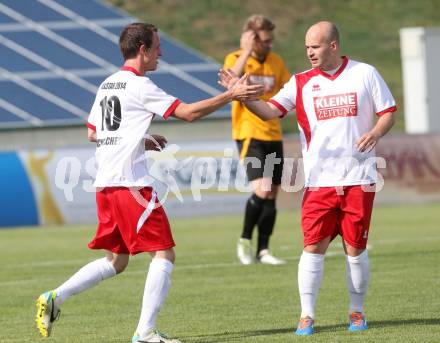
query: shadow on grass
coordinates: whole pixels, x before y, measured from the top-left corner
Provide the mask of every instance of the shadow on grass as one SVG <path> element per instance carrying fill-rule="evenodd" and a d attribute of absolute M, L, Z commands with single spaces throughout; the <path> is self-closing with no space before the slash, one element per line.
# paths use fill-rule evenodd
<path fill-rule="evenodd" d="M 272 329 L 262 330 L 254 330 L 234 332 L 225 332 L 214 334 L 204 335 L 188 336 L 184 338 L 190 338 L 195 339 L 195 342 L 204 343 L 214 343 L 234 341 L 240 341 L 240 339 L 252 337 L 271 335 L 276 335 L 280 334 L 293 333 L 293 327 L 287 328 Z"/>
<path fill-rule="evenodd" d="M 378 328 L 392 326 L 396 326 L 417 325 L 440 325 L 440 318 L 427 318 L 423 319 L 418 318 L 418 319 L 393 320 L 387 321 L 368 321 L 369 326 L 373 328 Z"/>
<path fill-rule="evenodd" d="M 214 334 L 204 335 L 187 336 L 181 338 L 193 339 L 197 342 L 202 343 L 217 343 L 235 341 L 239 341 L 244 338 L 292 333 L 293 334 L 295 328 L 291 327 L 286 328 L 273 329 L 259 330 L 255 330 L 232 332 L 226 332 Z M 369 321 L 368 323 L 371 331 L 378 328 L 418 325 L 440 325 L 440 318 L 428 318 L 424 319 L 415 319 L 379 321 Z M 316 327 L 316 334 L 333 332 L 338 331 L 345 331 L 348 324 L 344 323 L 345 324 L 327 325 L 322 326 L 318 325 Z"/>
<path fill-rule="evenodd" d="M 420 325 L 440 325 L 440 318 L 429 318 L 425 319 L 409 319 L 381 321 L 368 321 L 369 328 L 373 330 L 377 328 L 381 328 L 401 326 Z M 319 326 L 318 324 L 316 327 L 316 333 L 334 331 L 340 329 L 346 329 L 349 324 L 339 324 L 337 325 Z"/>

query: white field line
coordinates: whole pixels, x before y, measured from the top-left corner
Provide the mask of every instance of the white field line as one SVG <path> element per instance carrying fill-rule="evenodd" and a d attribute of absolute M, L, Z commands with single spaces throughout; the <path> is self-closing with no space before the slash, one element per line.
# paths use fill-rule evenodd
<path fill-rule="evenodd" d="M 420 237 L 416 239 L 407 239 L 403 238 L 389 239 L 382 240 L 380 239 L 372 241 L 375 245 L 389 245 L 406 243 L 413 242 L 429 242 L 436 241 L 440 240 L 440 233 L 438 236 L 434 236 Z M 284 245 L 279 248 L 279 250 L 290 250 L 294 248 L 294 246 L 292 245 Z M 340 242 L 332 242 L 331 245 L 334 249 L 334 247 L 340 247 L 342 250 L 342 243 Z M 372 247 L 372 245 L 368 244 L 367 249 L 373 248 Z"/>
<path fill-rule="evenodd" d="M 77 265 L 78 269 L 85 264 L 92 261 L 91 259 L 71 259 L 73 260 L 50 261 L 15 264 L 3 265 L 0 269 L 0 275 L 2 274 L 2 270 L 11 269 L 16 269 L 34 267 L 47 267 L 58 266 Z M 252 266 L 243 266 L 237 262 L 220 262 L 218 263 L 196 264 L 182 265 L 176 264 L 175 271 L 186 270 L 212 269 L 221 268 L 252 268 Z M 396 239 L 375 241 L 375 246 L 380 245 L 392 245 L 399 243 L 434 241 L 440 240 L 440 236 L 433 236 L 429 237 L 423 237 L 416 239 Z M 8 286 L 34 282 L 38 283 L 55 280 L 54 277 L 38 277 L 31 279 L 23 279 L 7 281 L 0 281 L 0 286 Z M 326 258 L 331 258 L 345 255 L 344 254 L 343 250 L 334 251 L 333 249 L 326 253 Z M 147 272 L 146 266 L 145 269 L 133 270 L 129 270 L 123 273 L 125 274 L 143 274 Z M 287 258 L 283 257 L 285 260 L 294 262 L 299 261 L 300 255 L 296 256 L 288 257 Z M 282 246 L 280 250 L 285 250 L 286 247 L 293 249 L 293 246 L 289 246 Z M 371 244 L 366 247 L 370 250 L 374 249 Z"/>
<path fill-rule="evenodd" d="M 15 83 L 19 86 L 24 88 L 33 93 L 38 95 L 46 100 L 47 100 L 73 114 L 81 118 L 85 118 L 89 115 L 78 107 L 51 93 L 45 90 L 10 72 L 0 67 L 0 75 Z"/>
<path fill-rule="evenodd" d="M 90 83 L 70 72 L 53 63 L 39 55 L 24 47 L 12 41 L 0 34 L 0 43 L 19 54 L 33 62 L 38 64 L 43 67 L 47 69 L 52 73 L 54 73 L 64 79 L 64 78 L 68 80 L 82 88 L 87 90 L 94 94 L 97 90 L 96 86 Z"/>
<path fill-rule="evenodd" d="M 331 242 L 330 246 L 330 250 L 333 248 L 343 249 L 343 246 L 341 242 Z M 283 245 L 278 249 L 284 251 L 293 249 L 295 247 L 292 245 Z M 371 244 L 367 244 L 367 250 L 371 249 L 373 248 Z"/>
<path fill-rule="evenodd" d="M 0 3 L 0 12 L 1 12 L 28 27 L 36 31 L 42 35 L 55 42 L 61 45 L 67 49 L 72 51 L 76 54 L 104 68 L 112 73 L 118 70 L 117 67 L 96 55 L 90 52 L 78 45 L 67 39 L 66 39 L 40 24 L 26 17 L 5 5 Z"/>
<path fill-rule="evenodd" d="M 39 1 L 47 6 L 77 23 L 86 27 L 104 38 L 105 38 L 116 44 L 119 44 L 119 37 L 111 32 L 65 7 L 51 0 L 37 0 Z M 165 62 L 161 59 L 160 64 L 163 65 L 162 70 L 165 70 L 194 86 L 213 96 L 220 94 L 221 92 L 208 84 L 194 77 L 172 65 Z"/>
<path fill-rule="evenodd" d="M 79 269 L 83 265 L 92 261 L 91 259 L 74 259 L 70 260 L 51 261 L 16 264 L 10 264 L 0 268 L 0 270 L 36 267 L 51 267 L 60 266 L 77 265 Z M 221 262 L 217 263 L 197 264 L 180 265 L 178 263 L 175 267 L 176 271 L 183 270 L 210 269 L 243 267 L 239 262 Z M 5 285 L 9 285 L 26 282 L 39 282 L 47 280 L 52 280 L 55 278 L 51 277 L 52 278 L 40 278 L 16 280 L 0 282 L 0 286 Z M 144 269 L 127 271 L 123 274 L 141 274 L 146 273 L 147 268 Z M 344 252 L 328 252 L 325 257 L 330 258 L 336 256 L 342 256 Z M 299 261 L 299 255 L 294 257 L 284 258 L 289 261 Z"/>
<path fill-rule="evenodd" d="M 43 126 L 43 121 L 38 118 L 34 116 L 26 111 L 10 103 L 3 99 L 0 99 L 0 107 L 4 108 L 7 111 L 25 120 L 30 123 L 34 126 Z"/>
<path fill-rule="evenodd" d="M 183 270 L 214 269 L 223 268 L 233 268 L 242 267 L 240 263 L 236 262 L 231 262 L 229 263 L 220 263 L 204 264 L 184 265 L 182 266 L 176 265 L 175 269 L 176 271 Z M 8 286 L 33 283 L 33 282 L 38 283 L 51 281 L 56 279 L 53 277 L 37 277 L 37 276 L 31 279 L 23 279 L 7 281 L 0 281 L 0 286 Z M 124 272 L 125 275 L 147 274 L 147 267 L 137 270 L 129 270 Z M 78 265 L 78 269 L 83 265 L 92 261 L 90 260 L 75 260 Z M 64 260 L 63 263 L 57 263 L 53 265 L 71 265 L 73 260 Z M 29 263 L 26 267 L 39 266 L 41 265 L 38 263 Z M 27 264 L 21 264 L 20 266 L 15 268 L 24 268 Z M 11 265 L 6 268 L 2 267 L 1 269 L 13 269 Z M 50 263 L 48 263 L 44 266 L 51 267 Z"/>
<path fill-rule="evenodd" d="M 222 262 L 220 263 L 201 264 L 181 265 L 176 264 L 175 271 L 186 270 L 215 269 L 222 268 L 245 268 L 238 262 Z M 92 260 L 65 260 L 63 261 L 55 261 L 51 262 L 49 261 L 41 263 L 32 263 L 16 265 L 11 265 L 7 266 L 7 269 L 13 269 L 34 267 L 41 266 L 46 267 L 78 264 L 78 270 L 83 265 L 91 261 Z M 8 286 L 19 285 L 25 283 L 29 284 L 34 282 L 37 283 L 45 282 L 55 280 L 55 277 L 36 277 L 31 279 L 23 279 L 0 282 L 0 286 Z M 147 274 L 147 268 L 135 270 L 129 270 L 123 273 L 127 275 Z M 343 252 L 328 252 L 326 255 L 327 258 L 343 255 Z M 289 261 L 299 261 L 299 256 L 285 259 Z M 2 267 L 1 270 L 6 268 Z"/>

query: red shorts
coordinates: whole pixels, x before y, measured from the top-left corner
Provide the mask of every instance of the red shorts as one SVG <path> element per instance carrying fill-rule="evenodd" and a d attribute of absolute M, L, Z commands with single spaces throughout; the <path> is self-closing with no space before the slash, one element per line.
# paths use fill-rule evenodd
<path fill-rule="evenodd" d="M 94 238 L 88 245 L 90 249 L 106 249 L 118 254 L 122 253 L 134 255 L 143 252 L 151 252 L 168 249 L 175 246 L 167 216 L 157 197 L 155 192 L 149 187 L 142 188 L 138 190 L 121 187 L 108 187 L 96 193 L 98 225 L 96 234 Z"/>
<path fill-rule="evenodd" d="M 367 242 L 373 203 L 375 195 L 374 186 L 366 185 L 365 186 L 357 185 L 355 186 L 306 188 L 303 196 L 302 209 L 302 227 L 304 238 L 304 246 L 315 244 L 330 236 L 332 240 L 338 235 L 342 236 L 345 242 L 354 248 L 365 249 Z M 363 191 L 364 187 L 371 191 Z"/>

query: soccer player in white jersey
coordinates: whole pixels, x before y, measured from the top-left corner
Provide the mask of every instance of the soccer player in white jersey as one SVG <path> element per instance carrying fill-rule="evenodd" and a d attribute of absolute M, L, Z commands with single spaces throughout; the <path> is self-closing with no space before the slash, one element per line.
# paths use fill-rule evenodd
<path fill-rule="evenodd" d="M 389 131 L 394 122 L 395 102 L 387 86 L 375 68 L 367 64 L 354 61 L 340 54 L 339 33 L 333 22 L 321 21 L 310 27 L 306 33 L 305 42 L 307 54 L 313 68 L 293 76 L 276 95 L 266 102 L 259 100 L 243 101 L 247 107 L 261 118 L 267 120 L 284 115 L 295 108 L 300 133 L 305 177 L 305 186 L 302 205 L 302 227 L 304 238 L 304 248 L 299 262 L 298 281 L 302 311 L 296 334 L 309 335 L 314 332 L 315 304 L 323 273 L 324 256 L 330 243 L 337 235 L 341 235 L 346 258 L 347 284 L 350 299 L 349 316 L 349 331 L 364 330 L 368 328 L 364 312 L 364 301 L 369 279 L 369 263 L 366 247 L 377 178 L 374 149 L 379 139 Z M 239 79 L 229 71 L 221 71 L 221 84 L 229 88 Z"/>
<path fill-rule="evenodd" d="M 132 342 L 145 343 L 150 342 L 177 343 L 181 341 L 168 338 L 155 329 L 156 318 L 169 289 L 175 256 L 173 239 L 167 217 L 150 185 L 144 157 L 145 150 L 154 146 L 151 139 L 145 138 L 153 117 L 157 115 L 166 119 L 171 116 L 187 121 L 192 121 L 211 113 L 233 100 L 245 96 L 257 97 L 263 93 L 263 86 L 247 86 L 245 76 L 240 85 L 214 97 L 187 105 L 159 88 L 149 78 L 144 76 L 146 72 L 155 70 L 161 53 L 159 36 L 154 24 L 134 23 L 125 27 L 120 36 L 119 44 L 125 63 L 121 70 L 108 77 L 100 86 L 88 120 L 88 139 L 96 144 L 97 175 L 95 180 L 98 222 L 97 234 L 89 244 L 90 249 L 106 249 L 106 257 L 94 261 L 86 265 L 59 287 L 40 296 L 37 301 L 37 327 L 45 338 L 51 334 L 53 322 L 58 318 L 61 304 L 71 296 L 86 290 L 124 270 L 129 262 L 129 255 L 148 251 L 152 257 L 146 280 L 140 319 Z M 154 139 L 162 149 L 166 142 L 164 137 L 156 135 Z"/>

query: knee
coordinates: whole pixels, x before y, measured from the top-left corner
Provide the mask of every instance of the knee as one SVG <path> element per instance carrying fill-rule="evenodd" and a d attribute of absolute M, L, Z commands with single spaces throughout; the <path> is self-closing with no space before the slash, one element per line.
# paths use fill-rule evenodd
<path fill-rule="evenodd" d="M 128 264 L 122 264 L 114 263 L 113 265 L 115 269 L 117 274 L 118 274 L 122 273 L 125 269 L 127 265 Z"/>
<path fill-rule="evenodd" d="M 270 199 L 274 199 L 276 195 L 276 194 L 273 193 L 275 192 L 262 190 L 260 189 L 256 189 L 254 193 L 261 199 L 266 200 Z"/>
<path fill-rule="evenodd" d="M 265 178 L 258 180 L 258 182 L 253 183 L 254 194 L 260 198 L 264 200 L 271 200 L 275 199 L 278 193 L 279 187 L 279 185 L 275 185 L 272 183 L 272 179 L 268 179 Z"/>
<path fill-rule="evenodd" d="M 119 255 L 118 257 L 113 259 L 112 262 L 113 266 L 116 271 L 117 274 L 119 274 L 123 272 L 126 268 L 128 264 L 129 258 L 128 260 L 128 256 L 121 259 Z"/>
<path fill-rule="evenodd" d="M 357 257 L 361 256 L 364 252 L 365 251 L 367 250 L 363 249 L 357 249 L 353 248 L 351 249 L 347 249 L 347 255 L 351 257 Z"/>
<path fill-rule="evenodd" d="M 174 249 L 169 249 L 165 250 L 165 258 L 173 264 L 176 260 L 176 252 L 175 254 Z"/>
<path fill-rule="evenodd" d="M 305 253 L 306 252 L 312 254 L 321 254 L 325 253 L 325 250 L 321 249 L 322 248 L 316 245 L 309 245 L 304 248 Z"/>
<path fill-rule="evenodd" d="M 324 255 L 326 252 L 331 240 L 331 238 L 330 236 L 314 244 L 312 244 L 305 246 L 304 251 L 308 252 L 307 253 Z"/>
<path fill-rule="evenodd" d="M 352 246 L 344 240 L 344 246 L 346 255 L 353 257 L 355 257 L 359 256 L 364 253 L 365 250 L 366 252 L 366 249 L 360 249 Z"/>
<path fill-rule="evenodd" d="M 174 264 L 175 262 L 176 257 L 174 249 L 170 249 L 166 250 L 167 254 L 166 252 L 166 256 L 165 258 L 170 261 L 170 262 Z"/>
<path fill-rule="evenodd" d="M 175 258 L 176 258 L 174 249 L 172 248 L 164 250 L 160 251 L 157 251 L 153 256 L 153 258 L 162 258 L 167 260 L 174 264 L 175 262 Z"/>

